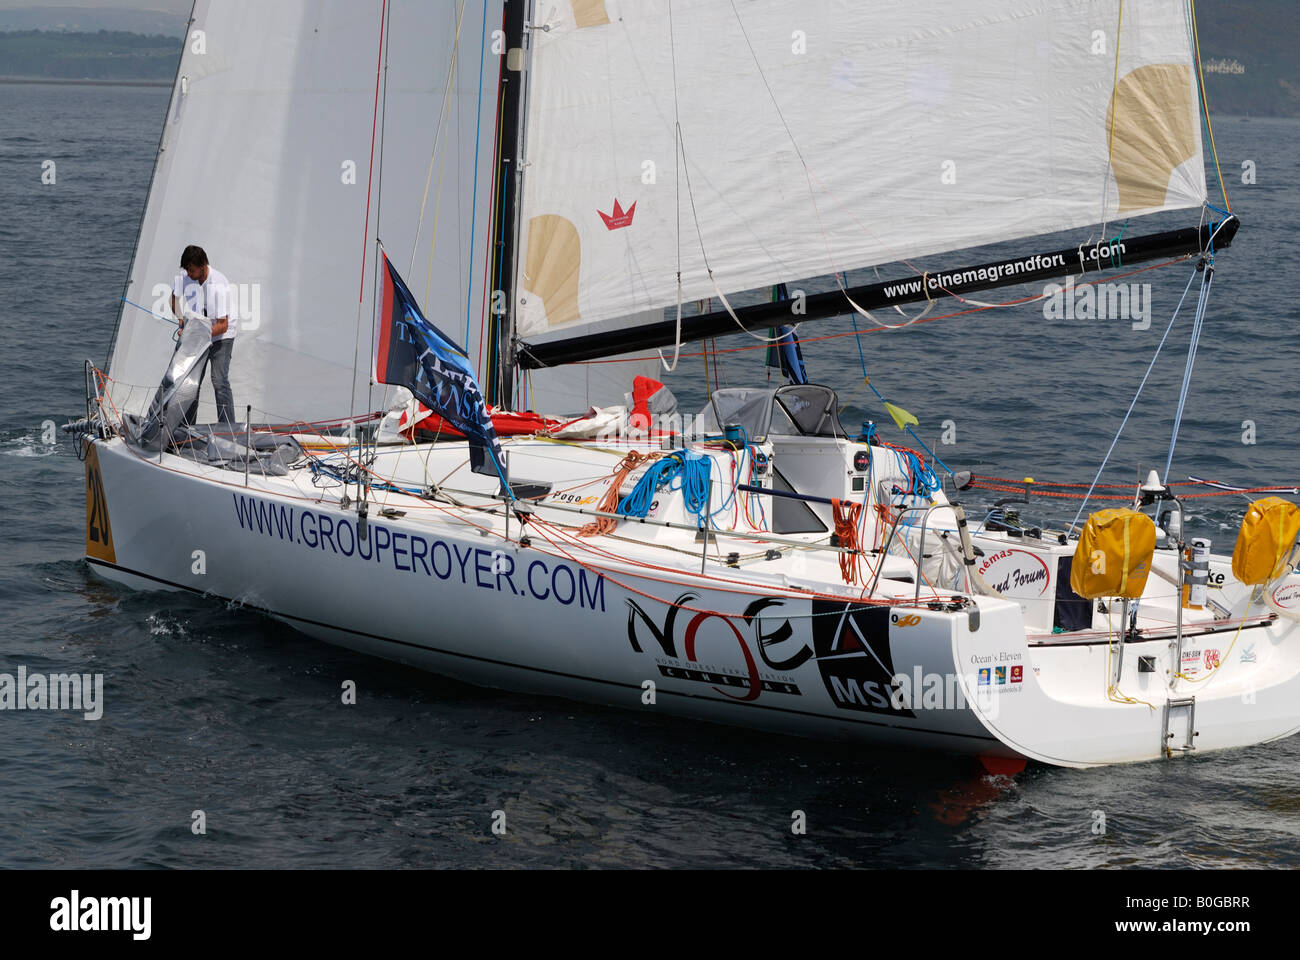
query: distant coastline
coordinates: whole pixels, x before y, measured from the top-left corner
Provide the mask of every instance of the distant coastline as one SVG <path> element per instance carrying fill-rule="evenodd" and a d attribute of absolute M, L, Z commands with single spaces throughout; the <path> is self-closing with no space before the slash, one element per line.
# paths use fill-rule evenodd
<path fill-rule="evenodd" d="M 172 85 L 170 81 L 143 79 L 94 79 L 90 78 L 78 79 L 42 77 L 0 76 L 0 85 L 41 85 L 86 86 L 137 87 L 168 88 Z"/>
<path fill-rule="evenodd" d="M 1207 0 L 1198 14 L 1204 90 L 1213 115 L 1253 117 L 1300 117 L 1300 62 L 1295 55 L 1294 0 Z M 0 30 L 0 84 L 47 83 L 122 86 L 171 86 L 180 60 L 185 35 L 142 34 L 127 30 L 62 30 L 39 26 L 35 28 Z M 70 8 L 30 9 L 23 14 L 32 25 L 49 22 L 90 23 L 80 11 Z M 131 11 L 117 10 L 121 24 L 154 22 L 126 17 Z"/>
<path fill-rule="evenodd" d="M 149 82 L 170 85 L 175 77 L 183 46 L 183 38 L 107 31 L 86 33 L 28 30 L 0 32 L 0 77 L 25 80 L 131 82 Z"/>

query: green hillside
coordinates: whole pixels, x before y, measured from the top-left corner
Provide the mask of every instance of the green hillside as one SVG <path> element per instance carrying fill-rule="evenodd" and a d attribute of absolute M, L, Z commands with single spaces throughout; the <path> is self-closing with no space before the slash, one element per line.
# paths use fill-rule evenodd
<path fill-rule="evenodd" d="M 105 31 L 94 33 L 70 33 L 35 31 L 0 33 L 0 77 L 26 77 L 61 80 L 154 80 L 170 83 L 174 78 L 182 47 L 180 38 Z"/>

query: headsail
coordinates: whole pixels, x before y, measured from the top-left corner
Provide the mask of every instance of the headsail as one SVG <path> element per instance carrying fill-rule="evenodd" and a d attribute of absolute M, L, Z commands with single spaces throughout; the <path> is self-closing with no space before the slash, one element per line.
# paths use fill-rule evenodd
<path fill-rule="evenodd" d="M 569 0 L 539 6 L 530 81 L 516 328 L 526 338 L 760 286 L 1202 204 L 1206 194 L 1190 21 L 1185 0 L 1011 0 L 975 5 L 957 0 L 770 0 L 761 4 L 714 0 Z"/>
<path fill-rule="evenodd" d="M 485 238 L 497 67 L 487 45 L 501 15 L 500 0 L 433 3 L 415 0 L 197 0 L 126 294 L 134 306 L 125 306 L 110 366 L 117 404 L 141 412 L 146 407 L 156 385 L 173 350 L 166 323 L 149 314 L 166 314 L 166 295 L 185 245 L 199 243 L 240 294 L 243 311 L 231 374 L 237 406 L 252 404 L 255 418 L 318 420 L 380 407 L 382 395 L 370 402 L 366 372 L 376 274 L 376 235 L 405 267 L 414 248 L 408 279 L 431 316 L 453 331 L 465 329 L 467 311 L 477 336 L 484 295 L 482 256 L 470 249 L 471 230 Z M 356 397 L 352 390 L 363 265 L 365 273 Z M 369 178 L 372 132 L 378 125 L 374 179 Z M 381 16 L 392 48 L 380 59 Z M 427 200 L 418 250 L 415 244 L 423 197 Z"/>

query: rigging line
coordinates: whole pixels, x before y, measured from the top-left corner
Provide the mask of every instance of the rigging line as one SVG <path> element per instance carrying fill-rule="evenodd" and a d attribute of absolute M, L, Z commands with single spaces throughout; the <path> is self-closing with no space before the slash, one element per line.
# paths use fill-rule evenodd
<path fill-rule="evenodd" d="M 120 302 L 135 308 L 148 314 L 155 319 L 165 322 L 174 326 L 179 326 L 179 321 L 153 312 L 153 311 L 122 296 Z"/>
<path fill-rule="evenodd" d="M 424 308 L 427 315 L 429 312 L 429 304 L 431 296 L 431 284 L 434 267 L 435 252 L 437 248 L 438 227 L 440 220 L 440 210 L 443 191 L 447 154 L 450 152 L 445 146 L 440 161 L 437 188 L 435 194 L 435 206 L 432 227 L 428 269 L 426 275 L 426 292 L 424 300 Z"/>
<path fill-rule="evenodd" d="M 478 89 L 478 100 L 476 112 L 475 148 L 472 182 L 472 202 L 469 275 L 466 299 L 466 324 L 464 341 L 467 350 L 470 336 L 470 317 L 471 303 L 474 286 L 473 279 L 474 260 L 473 253 L 477 221 L 478 177 L 481 140 L 481 131 L 484 63 L 487 44 L 481 41 Z M 484 29 L 486 33 L 487 0 L 484 2 Z"/>
<path fill-rule="evenodd" d="M 498 207 L 504 216 L 503 192 L 507 175 L 500 157 L 505 116 L 504 103 L 504 85 L 499 85 L 492 153 L 492 164 L 493 174 L 490 187 L 488 210 L 488 241 L 484 255 L 483 297 L 481 301 L 480 336 L 476 372 L 480 372 L 488 387 L 485 397 L 494 397 L 492 371 L 495 365 L 495 340 L 488 341 L 494 337 L 495 316 L 489 309 L 488 287 L 491 271 L 494 244 L 498 239 Z M 485 348 L 488 354 L 486 366 L 483 361 Z M 468 351 L 469 343 L 467 338 L 466 345 Z M 471 256 L 475 255 L 471 246 Z"/>
<path fill-rule="evenodd" d="M 1194 270 L 1188 281 L 1187 285 L 1162 338 L 1140 383 L 1137 391 L 1126 413 L 1106 455 L 1075 516 L 1067 531 L 1076 528 L 1086 506 L 1091 497 L 1133 411 L 1161 352 L 1175 324 L 1198 271 Z"/>
<path fill-rule="evenodd" d="M 379 312 L 380 257 L 382 250 L 382 244 L 378 236 L 382 217 L 382 195 L 386 134 L 387 88 L 388 83 L 391 27 L 392 18 L 389 16 L 384 39 L 382 98 L 379 116 L 379 168 L 376 186 L 375 220 L 376 224 L 375 277 L 376 289 L 372 301 L 371 343 L 368 365 L 367 413 L 374 411 L 373 392 L 376 384 L 374 362 L 377 350 L 377 331 Z M 373 435 L 377 447 L 378 431 Z"/>
<path fill-rule="evenodd" d="M 1203 118 L 1208 132 L 1211 145 L 1212 154 L 1225 206 L 1230 214 L 1232 212 L 1221 170 L 1210 117 L 1199 44 L 1199 35 L 1196 17 L 1195 0 L 1190 0 L 1191 22 L 1194 42 L 1195 56 L 1198 75 L 1200 79 L 1199 85 Z"/>
<path fill-rule="evenodd" d="M 379 51 L 377 57 L 376 82 L 372 123 L 372 135 L 368 179 L 366 211 L 364 230 L 363 253 L 354 345 L 354 360 L 351 393 L 349 402 L 355 423 L 356 413 L 357 381 L 359 361 L 360 332 L 365 289 L 366 271 L 366 261 L 369 256 L 370 220 L 370 200 L 374 174 L 375 143 L 379 117 L 380 85 L 387 45 L 387 22 L 388 0 L 381 0 L 381 14 Z"/>
<path fill-rule="evenodd" d="M 417 230 L 408 267 L 408 277 L 413 274 L 415 257 L 422 235 L 422 230 L 435 162 L 438 155 L 438 147 L 446 125 L 454 75 L 457 59 L 464 11 L 466 0 L 461 0 L 457 14 L 457 20 L 448 72 L 448 76 L 431 155 L 417 225 Z M 436 245 L 437 238 L 435 230 L 432 241 Z"/>
<path fill-rule="evenodd" d="M 881 329 L 900 329 L 922 321 L 928 316 L 936 302 L 934 298 L 929 296 L 928 279 L 931 271 L 923 271 L 908 258 L 903 257 L 868 225 L 860 220 L 850 207 L 845 213 L 858 229 L 867 234 L 883 247 L 895 261 L 911 269 L 917 277 L 921 278 L 929 303 L 925 310 L 911 318 L 897 303 L 891 307 L 908 322 L 901 324 L 887 324 L 875 317 L 872 313 L 846 297 L 858 313 Z M 990 309 L 1035 302 L 1044 299 L 1048 295 L 998 304 L 991 304 L 966 298 L 952 292 L 946 287 L 940 285 L 936 288 L 961 303 L 971 304 L 984 309 Z M 821 191 L 833 200 L 839 199 L 830 186 L 822 181 L 813 170 L 808 169 L 807 173 Z M 880 280 L 878 267 L 873 265 L 873 271 Z M 836 275 L 837 284 L 844 290 L 840 277 Z"/>
<path fill-rule="evenodd" d="M 677 301 L 676 306 L 676 329 L 672 363 L 670 365 L 663 355 L 662 349 L 657 350 L 660 362 L 665 372 L 672 373 L 676 371 L 680 359 L 682 319 L 681 208 L 681 155 L 682 147 L 675 47 L 675 36 L 673 31 L 672 2 L 669 0 L 667 12 L 668 16 L 671 63 L 673 80 L 674 122 L 675 144 L 675 199 L 677 267 L 676 276 Z"/>
<path fill-rule="evenodd" d="M 499 171 L 499 181 L 496 187 L 494 241 L 488 252 L 485 285 L 493 257 L 497 259 L 497 273 L 495 286 L 490 297 L 485 294 L 482 310 L 488 315 L 492 333 L 491 354 L 493 359 L 485 374 L 491 379 L 493 394 L 499 394 L 502 369 L 501 347 L 502 343 L 501 327 L 508 317 L 508 313 L 498 313 L 490 303 L 498 291 L 505 291 L 504 281 L 505 257 L 498 254 L 505 249 L 506 219 L 506 198 L 509 180 L 513 175 L 516 179 L 515 190 L 519 188 L 518 171 L 507 167 L 501 154 L 504 149 L 504 91 L 493 152 Z M 515 397 L 498 396 L 501 406 L 510 409 Z M 515 385 L 516 396 L 521 384 L 517 378 Z M 516 154 L 523 152 L 517 147 Z M 518 167 L 517 161 L 513 166 Z"/>
<path fill-rule="evenodd" d="M 735 4 L 735 0 L 731 0 L 731 9 L 773 106 L 801 164 L 817 220 L 833 275 L 841 292 L 854 310 L 873 323 L 881 323 L 848 295 L 847 289 L 837 265 L 825 229 L 813 182 L 813 175 L 798 143 L 786 120 L 759 60 Z M 741 328 L 749 332 L 735 316 L 724 296 L 722 301 L 728 312 Z M 900 325 L 882 324 L 892 329 L 913 324 L 919 317 Z"/>
<path fill-rule="evenodd" d="M 699 244 L 703 262 L 711 284 L 728 314 L 744 334 L 763 343 L 771 343 L 779 341 L 781 337 L 769 338 L 756 334 L 746 328 L 736 315 L 731 305 L 721 290 L 714 275 L 705 245 L 694 195 L 685 143 L 680 124 L 680 113 L 677 104 L 675 44 L 672 40 L 671 25 L 671 2 L 670 5 L 670 47 L 672 51 L 674 78 L 674 102 L 677 113 L 676 125 L 678 138 L 681 148 L 681 158 L 678 164 L 678 176 L 685 175 L 687 194 L 690 204 L 693 223 Z M 679 258 L 679 269 L 678 274 L 680 283 L 680 239 L 678 246 Z"/>
<path fill-rule="evenodd" d="M 1184 373 L 1166 466 L 1162 477 L 1167 480 L 1170 470 L 1191 384 L 1191 379 L 1208 309 L 1208 303 L 1213 281 L 1213 266 L 1212 262 L 1205 266 L 1202 276 L 1202 286 L 1189 347 L 1188 357 Z"/>
<path fill-rule="evenodd" d="M 1124 0 L 1120 0 L 1119 4 L 1115 43 L 1115 63 L 1109 114 L 1108 157 L 1102 190 L 1101 207 L 1102 217 L 1100 237 L 1105 238 L 1109 219 L 1107 205 L 1107 198 L 1113 172 L 1113 151 L 1118 91 L 1122 29 L 1124 18 Z M 1089 243 L 1090 247 L 1099 234 L 1093 233 L 1090 237 Z M 1085 262 L 1084 267 L 1085 273 L 1087 266 Z"/>
<path fill-rule="evenodd" d="M 494 184 L 492 199 L 489 208 L 491 219 L 488 245 L 484 252 L 484 265 L 481 302 L 480 335 L 488 338 L 488 363 L 482 374 L 490 387 L 490 394 L 494 403 L 501 408 L 509 408 L 512 398 L 499 396 L 501 375 L 500 330 L 504 317 L 493 310 L 491 302 L 495 293 L 491 286 L 493 257 L 498 246 L 503 243 L 500 235 L 504 230 L 506 213 L 505 192 L 513 172 L 502 169 Z M 493 157 L 497 156 L 504 147 L 501 137 L 504 129 L 504 110 L 502 109 L 493 146 Z M 504 261 L 498 258 L 498 270 L 504 270 Z"/>

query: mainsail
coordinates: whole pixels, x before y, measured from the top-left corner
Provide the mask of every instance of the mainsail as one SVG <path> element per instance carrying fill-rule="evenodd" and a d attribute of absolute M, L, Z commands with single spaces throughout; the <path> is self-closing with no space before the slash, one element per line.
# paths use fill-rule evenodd
<path fill-rule="evenodd" d="M 486 291 L 482 254 L 471 247 L 487 237 L 498 63 L 488 45 L 501 17 L 501 1 L 393 2 L 372 0 L 200 0 L 195 5 L 130 276 L 110 369 L 118 407 L 143 413 L 172 352 L 165 296 L 186 244 L 199 243 L 236 289 L 243 311 L 231 375 L 237 405 L 252 404 L 257 419 L 320 420 L 376 408 L 383 398 L 368 382 L 377 238 L 400 264 L 430 317 L 454 332 L 470 329 L 474 355 Z M 380 54 L 381 25 L 390 47 Z"/>
<path fill-rule="evenodd" d="M 1009 0 L 975 5 L 961 0 L 765 0 L 570 0 L 537 5 L 530 72 L 520 248 L 514 302 L 517 334 L 526 341 L 700 298 L 1177 209 L 1200 207 L 1206 193 L 1191 21 L 1185 0 Z"/>

